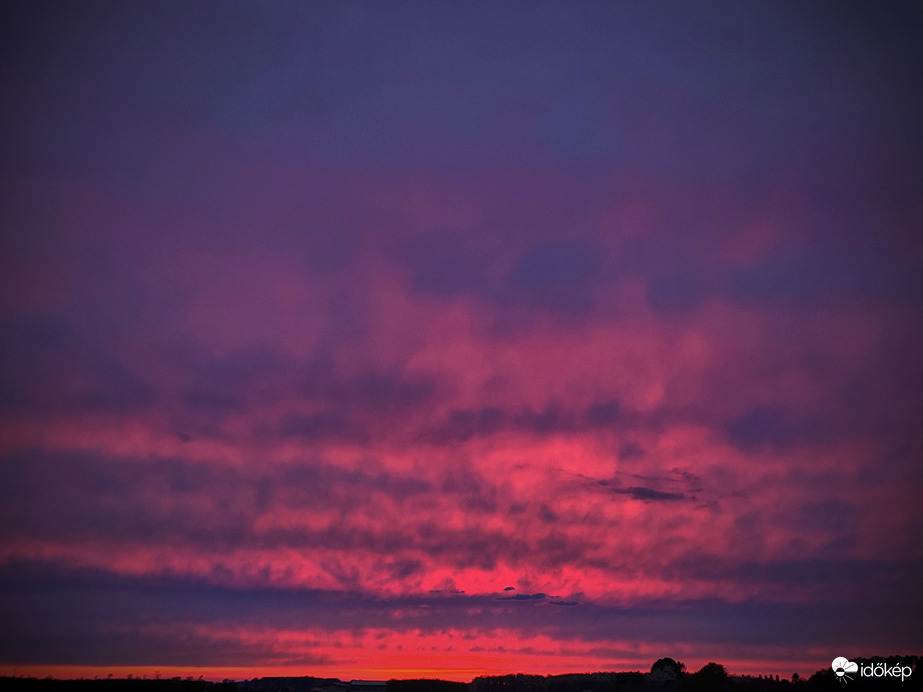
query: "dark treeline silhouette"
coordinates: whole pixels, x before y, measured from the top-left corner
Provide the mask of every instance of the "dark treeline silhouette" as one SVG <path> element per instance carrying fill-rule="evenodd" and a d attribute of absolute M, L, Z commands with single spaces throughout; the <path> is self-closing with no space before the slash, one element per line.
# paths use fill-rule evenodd
<path fill-rule="evenodd" d="M 649 672 L 605 672 L 543 676 L 522 674 L 476 677 L 470 684 L 438 680 L 388 680 L 385 692 L 629 692 L 654 689 L 660 692 L 824 692 L 831 689 L 840 692 L 875 692 L 887 690 L 910 692 L 923 689 L 923 673 L 920 656 L 892 656 L 853 659 L 860 670 L 839 677 L 829 666 L 806 678 L 793 674 L 790 679 L 771 675 L 732 675 L 721 664 L 710 662 L 697 671 L 689 673 L 683 663 L 671 658 L 661 658 L 653 664 Z M 221 683 L 188 679 L 115 679 L 69 680 L 1 677 L 0 690 L 14 692 L 33 692 L 47 690 L 51 692 L 263 692 L 329 692 L 333 690 L 350 691 L 350 683 L 333 678 L 261 678 L 238 682 L 227 680 Z M 874 671 L 890 670 L 897 666 L 909 668 L 911 673 L 902 680 L 889 674 L 872 677 L 859 673 L 868 666 Z"/>
<path fill-rule="evenodd" d="M 649 673 L 633 672 L 605 672 L 548 676 L 526 675 L 512 675 L 475 678 L 470 685 L 470 692 L 631 692 L 637 690 L 658 690 L 662 692 L 772 692 L 784 690 L 791 692 L 823 692 L 827 690 L 850 692 L 889 690 L 923 690 L 923 670 L 919 671 L 920 656 L 892 656 L 854 659 L 860 668 L 871 664 L 891 669 L 895 666 L 909 667 L 912 673 L 903 680 L 889 676 L 873 678 L 852 674 L 849 679 L 837 677 L 832 668 L 821 669 L 806 679 L 794 674 L 788 679 L 770 675 L 730 675 L 722 664 L 710 662 L 694 673 L 687 672 L 684 664 L 671 658 L 662 658 L 654 663 Z"/>
<path fill-rule="evenodd" d="M 150 679 L 133 677 L 122 679 L 113 678 L 65 680 L 50 678 L 0 677 L 0 691 L 9 692 L 89 692 L 231 692 L 237 689 L 236 683 L 229 681 L 215 683 L 203 680 L 172 678 L 165 679 L 159 678 Z"/>
<path fill-rule="evenodd" d="M 236 683 L 236 691 L 241 692 L 277 692 L 281 690 L 287 690 L 291 692 L 312 692 L 317 689 L 329 692 L 333 690 L 342 690 L 342 692 L 348 692 L 350 686 L 336 678 L 294 677 L 264 677 Z"/>
<path fill-rule="evenodd" d="M 469 692 L 469 684 L 458 682 L 453 682 L 441 680 L 421 679 L 414 680 L 389 680 L 387 683 L 387 692 Z"/>

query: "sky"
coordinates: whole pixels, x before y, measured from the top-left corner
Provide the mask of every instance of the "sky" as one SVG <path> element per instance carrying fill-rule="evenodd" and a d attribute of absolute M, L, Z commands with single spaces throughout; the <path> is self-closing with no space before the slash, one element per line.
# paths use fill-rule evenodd
<path fill-rule="evenodd" d="M 13 2 L 0 5 L 0 229 L 0 674 L 73 676 L 155 674 L 241 679 L 269 675 L 470 680 L 481 674 L 646 670 L 662 655 L 682 660 L 691 671 L 716 660 L 733 673 L 811 674 L 834 658 L 923 653 L 923 139 L 923 6 L 918 2 L 216 2 Z"/>

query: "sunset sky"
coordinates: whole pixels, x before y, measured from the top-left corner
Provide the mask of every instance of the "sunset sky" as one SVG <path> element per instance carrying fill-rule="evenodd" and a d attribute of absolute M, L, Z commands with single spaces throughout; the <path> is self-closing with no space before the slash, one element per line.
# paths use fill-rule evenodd
<path fill-rule="evenodd" d="M 12 1 L 0 9 L 0 674 L 79 676 L 163 673 L 239 679 L 268 675 L 469 679 L 481 674 L 646 670 L 661 655 L 683 660 L 692 671 L 714 660 L 736 673 L 811 674 L 836 656 L 923 654 L 923 5 L 915 2 L 74 2 Z"/>

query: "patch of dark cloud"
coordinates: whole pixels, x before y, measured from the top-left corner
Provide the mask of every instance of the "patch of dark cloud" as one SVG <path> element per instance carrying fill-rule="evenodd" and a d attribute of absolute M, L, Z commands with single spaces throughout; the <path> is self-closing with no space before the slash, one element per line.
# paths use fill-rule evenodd
<path fill-rule="evenodd" d="M 516 301 L 542 308 L 565 312 L 580 313 L 588 310 L 603 278 L 603 263 L 604 251 L 599 247 L 576 241 L 569 241 L 538 246 L 527 253 L 512 270 L 509 278 L 511 294 Z"/>
<path fill-rule="evenodd" d="M 629 440 L 624 442 L 619 445 L 618 454 L 619 458 L 628 461 L 644 458 L 646 454 L 645 450 L 637 443 Z"/>
<path fill-rule="evenodd" d="M 646 487 L 640 486 L 634 486 L 625 488 L 611 488 L 611 492 L 628 496 L 632 499 L 648 502 L 666 502 L 677 501 L 686 499 L 686 495 L 682 493 L 668 492 L 661 491 Z"/>
<path fill-rule="evenodd" d="M 445 441 L 466 441 L 472 438 L 492 435 L 502 430 L 507 426 L 508 416 L 503 410 L 495 407 L 473 410 L 456 410 L 451 412 L 448 419 L 442 428 L 425 432 L 423 437 L 437 443 Z"/>
<path fill-rule="evenodd" d="M 1 638 L 8 661 L 15 661 L 20 664 L 44 664 L 78 660 L 87 665 L 114 666 L 187 666 L 191 668 L 203 665 L 225 666 L 274 664 L 279 665 L 330 665 L 336 663 L 329 655 L 287 650 L 284 645 L 255 644 L 234 636 L 220 633 L 202 633 L 177 623 L 171 623 L 171 631 L 167 633 L 159 632 L 140 623 L 123 624 L 116 631 L 92 628 L 76 621 L 73 626 L 53 634 L 39 631 L 33 623 L 26 624 L 20 637 Z"/>
<path fill-rule="evenodd" d="M 265 472 L 255 469 L 226 469 L 168 459 L 143 460 L 119 458 L 100 458 L 85 454 L 59 454 L 33 450 L 21 450 L 0 456 L 0 535 L 6 540 L 48 540 L 78 543 L 84 540 L 103 540 L 113 543 L 169 543 L 198 546 L 208 551 L 238 547 L 283 547 L 287 545 L 321 545 L 326 539 L 345 545 L 361 544 L 373 550 L 376 540 L 393 542 L 395 548 L 406 547 L 409 542 L 376 527 L 349 536 L 348 519 L 354 509 L 376 501 L 397 502 L 432 492 L 430 483 L 413 477 L 393 474 L 383 469 L 345 470 L 319 463 L 303 464 Z M 259 531 L 256 527 L 258 518 L 271 507 L 321 507 L 343 518 L 339 525 L 312 532 L 279 530 Z"/>
<path fill-rule="evenodd" d="M 417 575 L 422 574 L 425 570 L 425 566 L 420 560 L 408 558 L 396 559 L 390 566 L 390 572 L 392 579 L 401 580 Z M 453 590 L 452 593 L 464 593 L 460 591 Z"/>
<path fill-rule="evenodd" d="M 808 501 L 803 504 L 795 517 L 788 517 L 789 521 L 802 525 L 806 528 L 816 527 L 836 534 L 853 531 L 858 520 L 856 507 L 836 498 L 828 498 Z"/>
<path fill-rule="evenodd" d="M 499 507 L 499 493 L 497 487 L 490 483 L 467 463 L 458 463 L 446 469 L 442 477 L 441 490 L 442 496 L 455 498 L 465 510 L 479 514 L 495 514 Z"/>
<path fill-rule="evenodd" d="M 700 492 L 704 489 L 702 485 L 702 478 L 698 475 L 687 470 L 674 467 L 675 468 L 670 469 L 670 477 L 682 482 L 686 485 L 687 490 L 690 492 Z"/>
<path fill-rule="evenodd" d="M 724 433 L 732 444 L 742 451 L 751 452 L 768 448 L 779 451 L 799 442 L 816 438 L 820 433 L 817 421 L 802 414 L 797 414 L 780 405 L 761 405 L 754 407 L 724 424 Z"/>
<path fill-rule="evenodd" d="M 690 271 L 684 272 L 655 279 L 649 285 L 647 291 L 647 298 L 650 305 L 656 310 L 663 313 L 674 313 L 683 314 L 691 311 L 710 293 L 707 279 Z"/>
<path fill-rule="evenodd" d="M 586 420 L 589 425 L 602 427 L 613 424 L 619 419 L 620 411 L 620 407 L 618 402 L 614 400 L 610 400 L 605 402 L 595 404 L 588 409 L 585 414 Z"/>
<path fill-rule="evenodd" d="M 486 569 L 495 569 L 498 564 L 517 565 L 521 564 L 540 565 L 542 569 L 558 569 L 564 566 L 579 566 L 589 564 L 588 554 L 601 547 L 598 542 L 575 539 L 557 528 L 544 525 L 533 531 L 517 530 L 516 526 L 509 526 L 497 529 L 482 527 L 468 527 L 460 529 L 442 526 L 428 522 L 419 526 L 414 540 L 407 544 L 443 564 L 447 563 L 460 568 L 473 565 Z"/>
<path fill-rule="evenodd" d="M 21 357 L 29 353 L 50 353 L 67 346 L 73 335 L 66 322 L 61 316 L 45 313 L 39 313 L 0 321 L 0 347 L 5 357 L 15 356 Z"/>
<path fill-rule="evenodd" d="M 348 506 L 369 500 L 372 493 L 378 492 L 401 501 L 414 496 L 433 492 L 433 487 L 429 482 L 410 475 L 398 475 L 370 463 L 368 468 L 349 470 L 318 462 L 307 462 L 287 467 L 282 471 L 280 480 L 285 490 L 285 502 L 294 508 L 315 501 L 337 504 L 341 502 Z"/>
<path fill-rule="evenodd" d="M 410 266 L 413 288 L 450 296 L 465 294 L 474 296 L 503 311 L 525 308 L 543 310 L 558 314 L 582 315 L 590 310 L 597 292 L 606 281 L 605 263 L 606 249 L 594 243 L 580 240 L 539 244 L 526 249 L 505 271 L 488 252 L 489 245 L 482 242 L 476 245 L 463 239 L 462 234 L 432 231 L 408 240 L 401 249 L 401 259 Z"/>
<path fill-rule="evenodd" d="M 186 410 L 197 417 L 212 417 L 220 419 L 224 416 L 243 412 L 258 399 L 263 403 L 272 403 L 284 394 L 286 384 L 293 374 L 293 363 L 267 348 L 237 350 L 222 356 L 218 356 L 188 345 L 172 348 L 174 363 L 182 372 L 187 383 L 181 398 Z"/>
<path fill-rule="evenodd" d="M 290 414 L 284 417 L 280 422 L 277 432 L 283 437 L 296 437 L 307 440 L 348 439 L 359 442 L 363 442 L 369 439 L 368 431 L 356 425 L 342 412 L 325 410 L 310 415 Z"/>
<path fill-rule="evenodd" d="M 545 593 L 525 594 L 520 593 L 515 595 L 498 597 L 496 600 L 505 601 L 503 600 L 514 601 L 544 601 L 547 597 Z"/>
<path fill-rule="evenodd" d="M 475 527 L 454 528 L 442 526 L 428 521 L 418 526 L 418 534 L 409 544 L 439 562 L 446 562 L 458 568 L 473 565 L 483 569 L 493 570 L 501 560 L 518 561 L 527 555 L 531 549 L 529 541 L 524 537 L 501 530 Z"/>
<path fill-rule="evenodd" d="M 809 301 L 819 297 L 829 279 L 824 277 L 825 263 L 814 261 L 808 257 L 792 257 L 790 258 L 774 258 L 754 267 L 731 270 L 726 279 L 725 291 L 739 302 L 747 303 L 762 302 L 787 303 Z"/>
<path fill-rule="evenodd" d="M 394 416 L 400 416 L 431 404 L 441 395 L 440 383 L 436 375 L 423 373 L 407 373 L 397 368 L 380 371 L 369 370 L 351 377 L 339 377 L 329 355 L 319 352 L 309 363 L 299 366 L 296 388 L 297 394 L 307 402 L 323 407 L 324 411 L 316 420 L 307 419 L 301 422 L 302 433 L 312 434 L 312 427 L 325 434 L 347 434 L 351 429 L 349 423 L 368 432 L 381 427 L 389 429 Z"/>
<path fill-rule="evenodd" d="M 198 414 L 206 411 L 213 414 L 224 415 L 245 411 L 245 402 L 243 398 L 243 392 L 228 391 L 226 387 L 221 387 L 226 391 L 220 391 L 216 389 L 202 388 L 189 391 L 184 397 L 184 402 L 187 407 Z"/>
<path fill-rule="evenodd" d="M 646 475 L 619 471 L 613 479 L 595 479 L 578 473 L 580 484 L 599 491 L 627 496 L 635 500 L 650 502 L 664 502 L 684 500 L 698 500 L 692 493 L 704 491 L 699 477 L 689 472 L 674 468 L 669 473 L 661 475 Z M 625 485 L 621 478 L 631 478 L 635 484 L 640 480 L 645 485 Z M 681 488 L 682 492 L 675 490 L 665 490 L 662 488 Z"/>
<path fill-rule="evenodd" d="M 420 432 L 420 439 L 436 444 L 452 442 L 463 442 L 473 438 L 485 437 L 504 432 L 523 432 L 543 436 L 562 433 L 566 434 L 615 426 L 620 420 L 621 410 L 617 400 L 608 400 L 594 404 L 586 409 L 578 410 L 562 407 L 553 402 L 539 410 L 528 408 L 510 411 L 495 407 L 476 409 L 456 409 L 449 414 L 447 419 Z"/>
<path fill-rule="evenodd" d="M 337 385 L 336 394 L 343 397 L 348 405 L 375 411 L 404 410 L 429 402 L 436 390 L 436 383 L 431 377 L 421 376 L 407 376 L 396 371 L 387 372 L 368 372 L 353 379 L 345 380 Z"/>
<path fill-rule="evenodd" d="M 564 532 L 552 528 L 547 534 L 533 541 L 535 548 L 542 556 L 540 562 L 547 567 L 561 567 L 567 565 L 583 565 L 588 564 L 587 553 L 588 549 L 597 547 L 579 540 L 575 540 Z"/>
<path fill-rule="evenodd" d="M 347 377 L 339 376 L 332 356 L 327 347 L 322 347 L 307 360 L 303 362 L 283 358 L 271 351 L 259 350 L 235 353 L 221 360 L 208 356 L 195 360 L 196 369 L 204 371 L 199 388 L 219 393 L 217 397 L 262 394 L 264 399 L 290 387 L 307 401 L 317 403 L 331 409 L 348 409 L 366 412 L 399 411 L 406 410 L 430 401 L 437 392 L 438 382 L 433 375 L 415 373 L 409 374 L 395 368 L 382 371 L 369 370 Z"/>
<path fill-rule="evenodd" d="M 15 413 L 117 413 L 136 412 L 148 409 L 155 402 L 155 392 L 149 384 L 134 374 L 117 355 L 103 350 L 80 336 L 62 316 L 48 314 L 35 314 L 7 320 L 0 324 L 0 405 Z"/>
<path fill-rule="evenodd" d="M 232 592 L 193 582 L 126 579 L 99 572 L 69 572 L 52 565 L 16 564 L 0 567 L 0 592 L 6 617 L 0 627 L 0 650 L 4 661 L 25 664 L 69 663 L 76 661 L 90 665 L 227 665 L 277 663 L 330 663 L 327 658 L 304 651 L 290 652 L 281 647 L 249 642 L 224 633 L 215 625 L 227 620 L 235 608 L 248 620 L 261 610 L 276 611 L 281 604 L 268 592 L 261 600 L 252 592 Z M 203 633 L 201 625 L 213 625 Z M 169 625 L 169 633 L 164 632 L 162 625 Z"/>
<path fill-rule="evenodd" d="M 782 306 L 794 309 L 814 309 L 827 304 L 857 300 L 872 300 L 889 302 L 896 305 L 919 305 L 923 297 L 923 273 L 918 259 L 897 256 L 883 247 L 870 247 L 854 239 L 854 247 L 847 251 L 832 254 L 827 247 L 807 250 L 801 253 L 775 254 L 751 266 L 722 265 L 710 267 L 685 266 L 681 265 L 665 272 L 656 265 L 640 268 L 641 273 L 649 277 L 647 296 L 650 306 L 663 313 L 691 313 L 703 300 L 719 298 L 744 306 Z"/>
<path fill-rule="evenodd" d="M 551 509 L 546 503 L 541 503 L 539 506 L 539 510 L 538 515 L 540 520 L 544 523 L 549 524 L 558 522 L 560 518 L 558 514 Z"/>
<path fill-rule="evenodd" d="M 339 375 L 329 345 L 322 346 L 307 359 L 300 360 L 284 356 L 269 348 L 241 350 L 217 357 L 198 347 L 186 344 L 172 347 L 171 353 L 174 365 L 186 384 L 174 417 L 176 426 L 200 436 L 218 435 L 226 418 L 295 398 L 303 405 L 284 415 L 275 427 L 265 423 L 252 431 L 258 436 L 298 437 L 311 440 L 344 439 L 361 443 L 378 434 L 387 434 L 394 429 L 394 420 L 430 404 L 443 394 L 439 379 L 432 373 L 408 373 L 397 367 L 380 370 L 370 369 L 346 376 Z"/>
<path fill-rule="evenodd" d="M 826 542 L 813 548 L 812 555 L 816 558 L 839 560 L 841 556 L 851 554 L 859 542 L 860 525 L 863 519 L 855 506 L 836 498 L 818 498 L 805 501 L 795 508 L 787 511 L 770 514 L 766 519 L 771 525 L 780 526 L 797 533 L 808 532 L 815 536 L 822 532 L 826 537 Z"/>
<path fill-rule="evenodd" d="M 162 345 L 161 353 L 166 359 L 178 385 L 175 392 L 163 393 L 160 398 L 167 403 L 162 407 L 175 429 L 196 439 L 221 437 L 226 434 L 225 425 L 230 418 L 240 418 L 255 409 L 272 406 L 292 396 L 297 373 L 297 363 L 268 346 L 233 350 L 218 355 L 205 347 L 188 339 L 177 339 Z"/>
<path fill-rule="evenodd" d="M 815 557 L 758 561 L 737 559 L 712 553 L 690 553 L 660 568 L 662 575 L 669 579 L 688 579 L 718 582 L 727 580 L 752 585 L 764 585 L 768 589 L 783 587 L 809 593 L 816 604 L 832 604 L 852 599 L 865 599 L 883 607 L 890 607 L 902 603 L 909 605 L 921 602 L 914 582 L 923 569 L 923 561 L 917 556 L 897 560 L 879 559 L 857 559 L 831 553 Z"/>
<path fill-rule="evenodd" d="M 510 422 L 512 428 L 535 433 L 541 435 L 546 435 L 558 432 L 574 432 L 577 428 L 577 419 L 574 411 L 562 408 L 555 404 L 549 404 L 543 409 L 539 411 L 530 408 L 521 410 L 512 416 Z"/>
<path fill-rule="evenodd" d="M 467 234 L 438 229 L 415 236 L 404 242 L 399 250 L 401 259 L 410 266 L 412 284 L 415 289 L 450 296 L 461 294 L 481 295 L 490 284 L 489 267 L 490 259 L 481 244 L 473 244 L 465 240 Z"/>
<path fill-rule="evenodd" d="M 744 269 L 738 268 L 727 271 L 721 291 L 741 303 L 772 303 L 801 304 L 830 299 L 882 299 L 904 304 L 918 304 L 923 297 L 923 273 L 920 265 L 907 257 L 901 258 L 874 244 L 864 243 L 848 252 L 833 253 L 829 251 L 794 255 L 776 255 L 756 266 Z"/>

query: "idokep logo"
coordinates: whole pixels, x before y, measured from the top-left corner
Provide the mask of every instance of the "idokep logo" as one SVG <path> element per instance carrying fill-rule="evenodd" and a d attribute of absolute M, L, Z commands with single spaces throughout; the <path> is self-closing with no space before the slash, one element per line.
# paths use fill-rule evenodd
<path fill-rule="evenodd" d="M 843 657 L 836 657 L 832 663 L 832 668 L 837 678 L 838 682 L 847 682 L 853 678 L 847 673 L 854 673 L 858 671 L 858 664 Z"/>
<path fill-rule="evenodd" d="M 858 664 L 843 657 L 836 657 L 832 663 L 832 668 L 839 682 L 845 683 L 854 678 L 848 674 L 858 672 L 861 677 L 888 678 L 899 678 L 903 681 L 912 674 L 913 670 L 910 666 L 896 665 L 891 666 L 883 662 Z"/>

